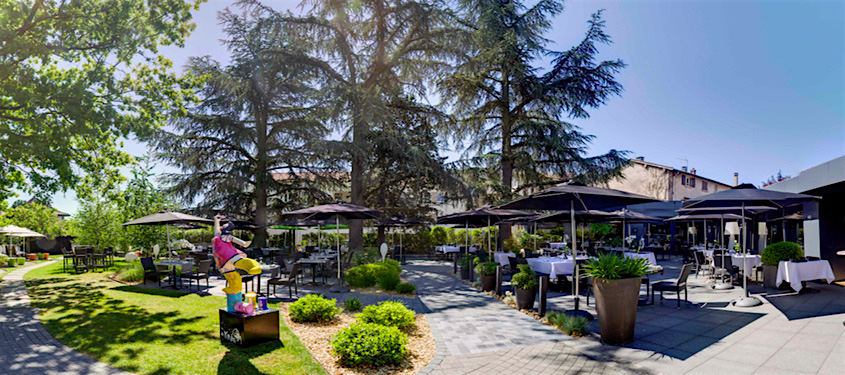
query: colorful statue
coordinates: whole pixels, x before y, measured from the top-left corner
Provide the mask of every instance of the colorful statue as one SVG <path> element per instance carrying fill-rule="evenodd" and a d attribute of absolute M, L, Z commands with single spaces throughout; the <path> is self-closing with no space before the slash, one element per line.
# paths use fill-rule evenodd
<path fill-rule="evenodd" d="M 222 289 L 227 295 L 227 300 L 241 302 L 242 283 L 240 272 L 241 270 L 250 275 L 256 275 L 261 273 L 260 265 L 254 260 L 247 258 L 246 254 L 236 248 L 232 244 L 233 242 L 241 246 L 246 247 L 250 245 L 251 241 L 244 241 L 233 236 L 234 224 L 230 221 L 221 229 L 220 220 L 226 218 L 223 216 L 215 216 L 214 229 L 215 236 L 212 241 L 213 251 L 213 255 L 218 269 L 228 282 L 228 287 Z"/>

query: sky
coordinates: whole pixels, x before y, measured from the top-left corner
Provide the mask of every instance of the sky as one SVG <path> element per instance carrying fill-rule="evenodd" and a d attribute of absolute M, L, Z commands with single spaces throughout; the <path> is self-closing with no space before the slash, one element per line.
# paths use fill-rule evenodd
<path fill-rule="evenodd" d="M 616 76 L 625 88 L 621 96 L 609 99 L 605 105 L 590 111 L 590 118 L 570 120 L 584 132 L 595 136 L 588 154 L 599 155 L 613 149 L 630 151 L 629 157 L 643 156 L 647 161 L 679 168 L 687 166 L 702 176 L 732 185 L 734 172 L 738 172 L 740 181 L 758 185 L 780 171 L 785 175 L 795 176 L 801 171 L 845 154 L 845 1 L 778 1 L 628 0 L 598 1 L 575 0 L 565 2 L 565 11 L 554 18 L 553 28 L 547 35 L 552 50 L 565 50 L 582 40 L 590 14 L 601 9 L 612 44 L 599 47 L 601 60 L 622 59 L 628 66 Z M 180 71 L 188 57 L 209 55 L 221 62 L 227 61 L 228 52 L 219 40 L 225 38 L 216 18 L 217 12 L 229 5 L 229 1 L 211 0 L 193 15 L 197 26 L 184 48 L 166 47 L 161 51 Z M 53 206 L 73 214 L 78 205 L 72 192 L 56 194 Z M 128 139 L 123 150 L 139 157 L 147 152 L 147 146 Z M 298 13 L 298 1 L 266 1 L 277 9 L 290 9 Z M 154 170 L 161 172 L 174 169 L 160 165 Z M 443 153 L 453 159 L 457 154 L 454 150 Z"/>

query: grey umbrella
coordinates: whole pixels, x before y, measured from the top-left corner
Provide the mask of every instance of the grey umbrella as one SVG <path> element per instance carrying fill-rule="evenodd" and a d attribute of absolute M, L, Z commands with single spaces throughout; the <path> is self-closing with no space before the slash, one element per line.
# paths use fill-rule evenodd
<path fill-rule="evenodd" d="M 757 189 L 747 183 L 734 188 L 702 196 L 689 200 L 684 204 L 684 208 L 729 208 L 734 209 L 738 204 L 741 208 L 740 213 L 742 217 L 742 230 L 743 269 L 745 269 L 745 255 L 747 255 L 745 221 L 745 206 L 754 206 L 769 207 L 781 209 L 819 199 L 818 197 L 808 195 Z M 751 307 L 763 304 L 758 298 L 750 296 L 747 286 L 747 275 L 743 275 L 743 282 L 744 296 L 735 300 L 733 305 L 741 307 Z"/>
<path fill-rule="evenodd" d="M 570 210 L 572 233 L 576 233 L 575 210 L 598 210 L 619 207 L 634 204 L 659 201 L 658 199 L 617 190 L 590 186 L 575 183 L 571 183 L 566 185 L 556 186 L 502 205 L 501 208 L 510 209 L 555 210 Z M 589 319 L 593 318 L 591 314 L 579 310 L 579 267 L 576 261 L 575 273 L 576 293 L 574 297 L 575 301 L 575 309 L 566 313 L 572 315 L 579 315 Z M 577 257 L 577 242 L 573 237 L 573 254 Z"/>
<path fill-rule="evenodd" d="M 419 225 L 424 223 L 418 220 L 405 217 L 406 216 L 397 215 L 391 217 L 387 219 L 383 219 L 376 224 L 377 227 L 402 227 L 403 231 L 400 235 L 400 252 L 399 257 L 403 265 L 404 263 L 404 247 L 402 242 L 405 227 Z"/>
<path fill-rule="evenodd" d="M 284 213 L 283 217 L 291 219 L 318 220 L 335 220 L 336 224 L 336 237 L 338 272 L 338 282 L 330 291 L 339 293 L 348 292 L 349 288 L 342 286 L 342 271 L 340 241 L 339 231 L 340 219 L 379 219 L 380 211 L 370 208 L 339 202 L 335 203 L 317 206 Z"/>
<path fill-rule="evenodd" d="M 518 210 L 495 208 L 489 206 L 485 206 L 480 208 L 457 213 L 443 216 L 437 218 L 437 224 L 464 224 L 467 231 L 465 240 L 467 252 L 469 250 L 468 239 L 468 226 L 484 226 L 488 227 L 496 223 L 506 219 L 533 215 L 532 213 Z M 487 241 L 488 243 L 488 251 L 492 252 L 491 242 L 488 229 Z"/>
<path fill-rule="evenodd" d="M 170 244 L 169 225 L 183 224 L 214 224 L 213 220 L 169 210 L 156 211 L 156 213 L 132 220 L 122 224 L 122 226 L 147 225 L 165 225 L 167 234 L 167 245 L 169 251 L 170 249 Z"/>
<path fill-rule="evenodd" d="M 602 222 L 607 220 L 612 215 L 609 213 L 604 211 L 594 210 L 583 210 L 579 211 L 575 211 L 574 215 L 577 219 L 579 223 L 588 222 Z M 566 222 L 571 220 L 572 214 L 569 210 L 562 210 L 560 211 L 556 211 L 540 215 L 532 220 L 535 224 L 539 222 Z M 576 233 L 572 233 L 573 244 L 576 239 Z M 535 246 L 534 250 L 536 251 L 536 237 L 535 240 Z M 582 237 L 582 244 L 583 242 L 583 235 Z"/>

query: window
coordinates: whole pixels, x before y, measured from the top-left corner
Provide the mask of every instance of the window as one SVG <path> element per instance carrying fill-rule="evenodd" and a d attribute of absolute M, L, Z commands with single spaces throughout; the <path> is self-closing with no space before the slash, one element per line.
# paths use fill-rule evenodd
<path fill-rule="evenodd" d="M 446 199 L 445 194 L 439 193 L 438 192 L 436 199 L 436 204 L 440 205 L 445 204 L 446 204 Z"/>
<path fill-rule="evenodd" d="M 683 186 L 687 186 L 688 182 L 687 181 L 687 176 L 685 175 L 681 175 L 681 183 Z"/>
<path fill-rule="evenodd" d="M 694 178 L 689 178 L 688 180 L 690 181 L 690 185 L 688 185 L 692 188 L 695 188 L 696 186 L 696 179 Z"/>
<path fill-rule="evenodd" d="M 702 185 L 702 191 L 708 191 L 708 182 L 706 181 L 702 181 L 701 187 Z"/>

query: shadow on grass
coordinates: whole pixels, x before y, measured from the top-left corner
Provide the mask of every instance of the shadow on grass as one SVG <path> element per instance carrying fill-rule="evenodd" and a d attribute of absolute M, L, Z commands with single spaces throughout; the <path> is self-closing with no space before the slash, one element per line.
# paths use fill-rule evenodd
<path fill-rule="evenodd" d="M 254 374 L 266 374 L 257 369 L 249 360 L 266 354 L 284 347 L 282 341 L 272 341 L 253 346 L 248 348 L 243 348 L 227 343 L 224 344 L 228 350 L 218 364 L 217 375 Z"/>
<path fill-rule="evenodd" d="M 192 324 L 204 318 L 200 316 L 186 317 L 178 312 L 152 312 L 105 295 L 101 285 L 72 282 L 65 278 L 45 278 L 26 281 L 32 292 L 32 306 L 49 310 L 49 315 L 55 314 L 59 316 L 43 319 L 47 330 L 65 344 L 75 349 L 110 363 L 118 362 L 122 358 L 136 359 L 141 351 L 125 347 L 118 356 L 112 349 L 141 342 L 182 345 L 201 339 L 215 339 L 212 334 Z M 125 368 L 131 372 L 137 369 Z"/>

